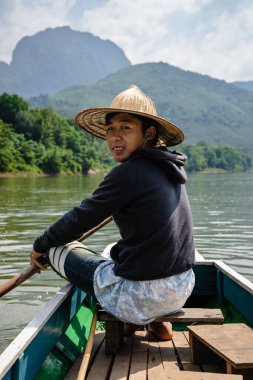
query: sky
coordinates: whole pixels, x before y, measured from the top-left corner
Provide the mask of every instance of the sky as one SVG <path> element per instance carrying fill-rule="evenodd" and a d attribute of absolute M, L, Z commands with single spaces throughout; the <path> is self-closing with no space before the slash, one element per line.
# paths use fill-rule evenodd
<path fill-rule="evenodd" d="M 165 62 L 182 69 L 210 76 L 214 78 L 226 80 L 227 82 L 253 80 L 253 0 L 247 0 L 81 0 L 0 0 L 0 61 L 11 63 L 13 50 L 20 39 L 46 29 L 61 26 L 69 26 L 74 30 L 89 32 L 103 39 L 109 39 L 121 47 L 132 64 L 151 62 Z"/>

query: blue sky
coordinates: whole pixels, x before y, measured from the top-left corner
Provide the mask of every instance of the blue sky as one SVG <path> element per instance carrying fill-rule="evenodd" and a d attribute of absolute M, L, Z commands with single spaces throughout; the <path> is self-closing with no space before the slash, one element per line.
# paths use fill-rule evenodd
<path fill-rule="evenodd" d="M 228 81 L 243 80 L 253 80 L 253 0 L 247 0 L 104 0 L 0 0 L 0 60 L 5 62 L 10 63 L 13 51 L 18 41 L 23 37 L 32 35 L 39 31 L 52 27 L 68 25 L 74 30 L 87 31 L 104 39 L 110 39 L 123 49 L 126 55 L 132 63 L 156 62 L 163 61 L 181 68 Z"/>

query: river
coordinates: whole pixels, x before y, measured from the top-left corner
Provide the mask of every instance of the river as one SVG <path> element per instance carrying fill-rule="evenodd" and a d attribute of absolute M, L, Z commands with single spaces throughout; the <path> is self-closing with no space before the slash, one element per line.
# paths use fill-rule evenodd
<path fill-rule="evenodd" d="M 193 217 L 196 249 L 207 259 L 221 259 L 248 279 L 253 281 L 253 172 L 241 172 L 239 173 L 195 173 L 188 176 L 187 186 Z M 87 176 L 85 177 L 52 177 L 0 178 L 0 253 L 1 257 L 0 276 L 0 283 L 4 282 L 29 265 L 28 257 L 34 238 L 40 234 L 46 227 L 74 205 L 79 204 L 81 199 L 88 196 L 102 180 L 102 176 Z M 0 318 L 1 322 L 0 339 L 0 353 L 7 345 L 65 282 L 50 269 L 40 274 L 34 276 L 24 284 L 3 297 L 0 302 Z M 86 244 L 99 253 L 105 245 L 118 239 L 118 233 L 113 223 L 111 223 L 86 240 Z"/>

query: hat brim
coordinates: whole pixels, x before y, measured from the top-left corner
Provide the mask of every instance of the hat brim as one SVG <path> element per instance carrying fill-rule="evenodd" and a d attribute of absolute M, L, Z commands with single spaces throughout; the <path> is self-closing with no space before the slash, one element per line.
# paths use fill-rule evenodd
<path fill-rule="evenodd" d="M 182 130 L 172 123 L 163 118 L 145 113 L 131 110 L 115 108 L 91 108 L 79 112 L 76 116 L 75 120 L 78 126 L 85 130 L 89 133 L 93 135 L 102 139 L 106 139 L 106 115 L 113 112 L 122 113 L 128 113 L 135 114 L 141 116 L 146 117 L 157 122 L 160 126 L 159 131 L 159 137 L 158 141 L 156 145 L 159 146 L 163 145 L 168 146 L 172 146 L 180 144 L 184 139 L 184 134 Z"/>

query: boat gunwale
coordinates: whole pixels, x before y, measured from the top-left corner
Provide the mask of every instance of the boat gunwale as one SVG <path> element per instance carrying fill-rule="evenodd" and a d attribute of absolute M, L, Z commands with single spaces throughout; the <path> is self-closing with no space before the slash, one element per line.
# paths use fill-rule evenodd
<path fill-rule="evenodd" d="M 253 283 L 244 276 L 240 274 L 222 261 L 223 260 L 212 260 L 204 259 L 202 256 L 201 260 L 197 258 L 196 265 L 200 265 L 213 266 L 216 268 L 221 272 L 226 275 L 235 282 L 251 294 L 253 295 Z"/>
<path fill-rule="evenodd" d="M 9 371 L 16 361 L 28 346 L 35 337 L 41 330 L 46 324 L 50 318 L 58 308 L 70 295 L 74 287 L 72 284 L 68 283 L 61 288 L 60 288 L 50 301 L 44 306 L 38 314 L 31 320 L 11 343 L 5 349 L 0 356 L 0 374 L 1 378 Z"/>

